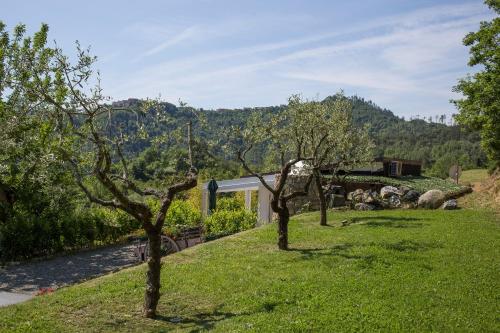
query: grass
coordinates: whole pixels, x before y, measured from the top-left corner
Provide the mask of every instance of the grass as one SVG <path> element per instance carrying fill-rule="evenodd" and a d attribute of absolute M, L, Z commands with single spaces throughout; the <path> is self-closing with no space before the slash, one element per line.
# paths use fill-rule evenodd
<path fill-rule="evenodd" d="M 489 176 L 486 169 L 477 169 L 475 170 L 470 170 L 464 171 L 460 179 L 460 182 L 466 184 L 472 184 L 473 188 L 473 193 L 470 194 L 459 199 L 459 204 L 460 206 L 472 209 L 486 209 L 494 211 L 498 214 L 500 214 L 500 175 Z"/>
<path fill-rule="evenodd" d="M 466 185 L 474 183 L 482 182 L 488 179 L 488 174 L 487 169 L 471 169 L 473 170 L 469 170 L 463 171 L 461 175 L 460 174 L 459 182 Z"/>
<path fill-rule="evenodd" d="M 396 178 L 379 176 L 363 176 L 351 175 L 346 177 L 346 181 L 359 182 L 376 183 L 398 187 L 402 186 L 406 186 L 415 190 L 421 193 L 424 193 L 432 189 L 438 189 L 448 194 L 460 192 L 466 189 L 463 185 L 457 184 L 449 180 L 434 177 L 420 176 L 404 176 Z"/>
<path fill-rule="evenodd" d="M 500 223 L 493 212 L 466 210 L 453 211 L 394 210 L 371 212 L 330 212 L 331 226 L 319 227 L 317 212 L 294 217 L 290 226 L 291 251 L 277 251 L 275 225 L 269 225 L 195 247 L 165 258 L 162 274 L 163 285 L 158 320 L 147 320 L 140 317 L 144 286 L 145 265 L 131 268 L 42 296 L 25 303 L 0 309 L 0 332 L 163 332 L 176 331 L 195 332 L 209 330 L 220 332 L 353 332 L 361 331 L 378 332 L 424 331 L 459 332 L 499 331 L 500 313 Z M 346 227 L 339 227 L 342 219 L 349 219 L 352 223 Z"/>

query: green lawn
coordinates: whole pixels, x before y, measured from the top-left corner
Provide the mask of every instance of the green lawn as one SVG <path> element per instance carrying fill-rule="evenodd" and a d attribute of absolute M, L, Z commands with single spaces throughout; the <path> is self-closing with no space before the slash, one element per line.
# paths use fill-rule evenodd
<path fill-rule="evenodd" d="M 487 178 L 488 180 L 488 174 L 487 169 L 471 169 L 473 170 L 469 170 L 463 171 L 459 179 L 460 183 L 464 184 L 468 184 L 473 183 L 485 181 Z"/>
<path fill-rule="evenodd" d="M 467 210 L 446 211 L 399 210 L 393 211 L 331 213 L 332 226 L 319 227 L 317 213 L 304 214 L 293 218 L 290 228 L 291 251 L 277 251 L 275 226 L 270 225 L 195 247 L 166 258 L 162 273 L 163 285 L 159 311 L 161 315 L 156 321 L 140 318 L 144 286 L 144 265 L 63 289 L 20 305 L 0 309 L 0 331 L 35 332 L 139 331 L 148 332 L 186 331 L 193 332 L 211 329 L 220 332 L 356 332 L 360 331 L 401 332 L 500 331 L 500 222 L 492 212 Z M 353 223 L 345 227 L 338 226 L 341 219 L 348 219 Z"/>

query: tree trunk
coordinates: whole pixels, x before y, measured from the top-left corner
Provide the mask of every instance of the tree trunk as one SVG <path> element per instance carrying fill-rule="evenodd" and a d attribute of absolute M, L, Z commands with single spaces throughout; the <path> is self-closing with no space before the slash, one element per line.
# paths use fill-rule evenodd
<path fill-rule="evenodd" d="M 287 208 L 285 208 L 283 212 L 278 214 L 279 219 L 278 220 L 278 246 L 280 250 L 288 250 L 288 231 L 289 213 Z"/>
<path fill-rule="evenodd" d="M 320 206 L 320 225 L 325 226 L 327 225 L 327 205 L 324 191 L 323 190 L 321 182 L 321 175 L 320 175 L 318 170 L 315 170 L 314 173 L 315 184 L 317 188 Z"/>
<path fill-rule="evenodd" d="M 154 318 L 156 315 L 156 310 L 160 295 L 160 283 L 161 261 L 161 238 L 160 233 L 151 231 L 152 232 L 148 232 L 149 246 L 149 252 L 148 269 L 146 281 L 146 287 L 144 305 L 143 313 L 146 318 Z"/>

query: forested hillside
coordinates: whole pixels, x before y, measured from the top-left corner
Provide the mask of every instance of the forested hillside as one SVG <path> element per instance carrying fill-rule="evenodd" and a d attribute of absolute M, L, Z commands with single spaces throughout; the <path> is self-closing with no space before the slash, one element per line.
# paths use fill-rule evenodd
<path fill-rule="evenodd" d="M 370 134 L 376 144 L 375 157 L 383 156 L 422 160 L 424 169 L 428 174 L 445 177 L 450 166 L 458 162 L 465 169 L 485 166 L 486 158 L 480 147 L 478 133 L 467 131 L 458 127 L 444 124 L 444 116 L 436 116 L 436 122 L 420 119 L 407 120 L 397 117 L 390 111 L 362 98 L 354 96 L 350 98 L 353 109 L 353 120 L 357 126 L 368 126 Z M 237 165 L 232 165 L 231 160 L 235 157 L 228 151 L 223 149 L 224 137 L 220 138 L 221 130 L 233 125 L 244 125 L 253 112 L 272 113 L 284 110 L 285 105 L 271 107 L 257 108 L 201 110 L 205 116 L 207 126 L 197 128 L 199 154 L 210 151 L 210 154 L 203 154 L 197 160 L 201 169 L 224 165 L 226 170 L 234 169 L 229 174 L 237 173 Z M 154 172 L 160 172 L 159 165 L 172 172 L 181 171 L 185 165 L 169 165 L 168 155 L 182 153 L 182 149 L 156 151 L 151 145 L 151 139 L 188 121 L 189 114 L 183 107 L 179 107 L 165 102 L 164 106 L 173 119 L 160 127 L 149 127 L 146 122 L 145 129 L 149 134 L 149 138 L 137 143 L 129 153 L 140 155 L 135 164 L 136 176 L 145 180 L 153 177 Z M 276 162 L 266 146 L 256 148 L 252 153 L 251 161 L 262 170 L 272 170 Z M 123 112 L 115 120 L 120 123 L 125 131 L 135 129 L 138 115 L 130 112 Z M 132 106 L 140 102 L 136 98 L 127 101 L 115 102 L 116 106 Z M 217 139 L 218 144 L 208 149 L 208 143 Z"/>

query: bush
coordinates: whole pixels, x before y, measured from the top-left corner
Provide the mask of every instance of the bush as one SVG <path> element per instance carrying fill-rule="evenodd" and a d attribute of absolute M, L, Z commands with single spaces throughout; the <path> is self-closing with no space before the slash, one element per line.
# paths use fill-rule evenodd
<path fill-rule="evenodd" d="M 219 199 L 218 199 L 216 203 L 216 210 L 221 211 L 232 211 L 243 210 L 244 208 L 244 202 L 235 197 L 223 197 Z"/>
<path fill-rule="evenodd" d="M 227 234 L 231 234 L 250 229 L 255 227 L 257 220 L 257 214 L 243 210 L 217 210 L 204 220 L 207 235 Z"/>
<path fill-rule="evenodd" d="M 124 212 L 117 210 L 112 210 L 102 207 L 83 208 L 79 207 L 68 211 L 64 210 L 54 210 L 47 206 L 36 215 L 30 207 L 25 207 L 20 204 L 15 204 L 12 209 L 3 211 L 4 221 L 0 222 L 0 260 L 5 261 L 10 261 L 22 258 L 26 259 L 33 257 L 53 254 L 68 249 L 75 249 L 102 244 L 107 244 L 115 242 L 121 237 L 140 227 L 139 223 Z"/>
<path fill-rule="evenodd" d="M 176 235 L 180 230 L 184 228 L 197 226 L 201 224 L 202 219 L 200 211 L 194 207 L 193 203 L 189 201 L 179 200 L 174 200 L 171 204 L 170 208 L 167 212 L 165 220 L 164 232 L 170 235 Z"/>

